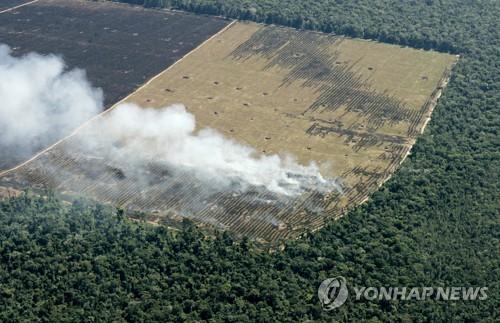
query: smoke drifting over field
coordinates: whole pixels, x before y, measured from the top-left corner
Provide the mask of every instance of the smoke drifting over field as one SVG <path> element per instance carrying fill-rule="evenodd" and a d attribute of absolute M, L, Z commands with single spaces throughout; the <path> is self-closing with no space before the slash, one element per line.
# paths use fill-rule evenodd
<path fill-rule="evenodd" d="M 55 55 L 44 56 L 32 53 L 20 58 L 13 57 L 8 46 L 0 44 L 0 143 L 4 146 L 17 146 L 23 149 L 32 151 L 47 143 L 47 140 L 52 140 L 67 133 L 91 117 L 99 113 L 102 108 L 102 92 L 98 89 L 92 88 L 87 79 L 84 71 L 77 69 L 67 71 L 63 60 Z"/>
<path fill-rule="evenodd" d="M 172 170 L 190 173 L 201 181 L 223 190 L 245 191 L 250 187 L 264 187 L 272 193 L 289 196 L 299 194 L 305 190 L 329 191 L 337 187 L 334 181 L 324 180 L 316 165 L 302 166 L 289 157 L 259 155 L 255 150 L 225 137 L 213 129 L 196 129 L 195 117 L 180 104 L 158 109 L 144 108 L 131 104 L 122 104 L 93 122 L 77 136 L 80 147 L 72 148 L 81 150 L 80 154 L 106 156 L 105 160 L 96 160 L 95 164 L 105 162 L 111 164 L 122 172 L 124 177 L 141 175 L 149 162 L 160 163 Z M 21 58 L 11 57 L 8 46 L 0 46 L 0 126 L 2 143 L 22 147 L 38 148 L 33 142 L 46 142 L 61 137 L 102 110 L 102 92 L 92 88 L 81 70 L 65 71 L 65 65 L 60 57 L 31 54 Z"/>
<path fill-rule="evenodd" d="M 132 104 L 122 104 L 94 125 L 94 133 L 99 134 L 101 138 L 112 138 L 114 144 L 105 144 L 114 150 L 113 154 L 121 159 L 133 162 L 138 159 L 160 161 L 172 166 L 192 171 L 200 180 L 206 180 L 223 187 L 241 190 L 245 190 L 248 185 L 265 187 L 272 192 L 280 194 L 293 195 L 300 193 L 304 189 L 316 189 L 325 190 L 328 182 L 322 178 L 316 165 L 302 166 L 295 162 L 292 157 L 282 158 L 277 155 L 266 156 L 257 154 L 254 149 L 240 144 L 226 137 L 212 129 L 207 128 L 196 131 L 196 123 L 194 115 L 186 111 L 185 107 L 179 104 L 159 109 L 142 108 Z M 101 140 L 98 145 L 103 145 Z"/>

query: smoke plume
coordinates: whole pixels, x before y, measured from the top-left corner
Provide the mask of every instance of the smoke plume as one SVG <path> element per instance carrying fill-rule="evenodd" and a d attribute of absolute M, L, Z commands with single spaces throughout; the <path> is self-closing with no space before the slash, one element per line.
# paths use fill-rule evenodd
<path fill-rule="evenodd" d="M 7 146 L 16 145 L 31 151 L 38 149 L 49 140 L 60 137 L 101 111 L 102 107 L 102 90 L 92 88 L 83 70 L 77 69 L 67 71 L 64 62 L 60 57 L 52 55 L 44 56 L 34 53 L 21 57 L 13 57 L 8 46 L 0 44 L 0 145 Z"/>
<path fill-rule="evenodd" d="M 252 148 L 238 143 L 209 128 L 196 130 L 196 121 L 194 115 L 188 112 L 183 105 L 178 104 L 158 109 L 140 107 L 133 104 L 122 104 L 93 125 L 93 132 L 97 134 L 91 144 L 98 142 L 100 146 L 112 147 L 113 155 L 133 163 L 139 157 L 141 161 L 152 160 L 191 171 L 201 180 L 206 180 L 219 185 L 244 190 L 247 185 L 265 187 L 270 191 L 278 194 L 293 195 L 301 193 L 305 189 L 325 190 L 329 182 L 322 177 L 316 165 L 303 166 L 297 163 L 291 156 L 281 157 L 277 155 L 260 155 Z M 106 143 L 106 138 L 112 139 L 115 144 Z"/>
<path fill-rule="evenodd" d="M 252 148 L 225 137 L 214 129 L 197 129 L 195 117 L 181 104 L 158 109 L 144 108 L 129 103 L 118 106 L 110 112 L 90 123 L 78 136 L 78 147 L 72 147 L 72 151 L 79 150 L 86 155 L 105 152 L 105 162 L 125 172 L 123 176 L 128 176 L 127 171 L 138 175 L 150 162 L 161 163 L 175 171 L 188 172 L 200 181 L 227 190 L 245 191 L 249 187 L 264 188 L 275 194 L 290 196 L 299 194 L 306 190 L 330 191 L 336 188 L 335 182 L 323 178 L 315 164 L 301 165 L 290 156 L 267 155 L 259 154 Z M 60 57 L 32 54 L 19 58 L 12 57 L 7 46 L 0 46 L 0 124 L 3 144 L 31 147 L 34 141 L 46 142 L 61 137 L 102 110 L 102 92 L 91 87 L 82 70 L 65 71 L 64 61 Z"/>

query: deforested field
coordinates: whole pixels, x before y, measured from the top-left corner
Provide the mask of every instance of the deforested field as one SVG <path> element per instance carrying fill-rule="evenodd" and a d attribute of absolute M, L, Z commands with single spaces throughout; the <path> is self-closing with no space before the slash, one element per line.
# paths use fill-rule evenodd
<path fill-rule="evenodd" d="M 0 14 L 0 43 L 9 45 L 16 56 L 32 52 L 61 55 L 69 68 L 83 68 L 94 87 L 102 88 L 106 107 L 110 106 L 133 91 L 149 79 L 169 66 L 231 22 L 217 17 L 209 17 L 162 10 L 148 10 L 140 7 L 100 2 L 73 0 L 41 0 L 25 6 Z M 28 151 L 22 152 L 11 147 L 0 147 L 0 170 L 8 168 L 27 159 L 34 152 Z M 0 11 L 26 2 L 10 0 L 1 0 Z M 42 147 L 49 143 L 40 143 Z M 54 141 L 59 138 L 50 138 Z"/>
<path fill-rule="evenodd" d="M 121 207 L 133 217 L 143 212 L 150 221 L 174 225 L 181 219 L 187 217 L 202 225 L 227 230 L 265 242 L 277 242 L 322 227 L 328 219 L 340 216 L 349 208 L 363 202 L 391 175 L 405 158 L 427 121 L 456 60 L 455 56 L 318 33 L 250 23 L 236 22 L 184 58 L 127 99 L 144 107 L 160 107 L 181 102 L 196 116 L 199 128 L 210 127 L 237 141 L 251 146 L 264 154 L 293 154 L 303 165 L 313 161 L 319 164 L 323 175 L 341 182 L 342 191 L 320 192 L 312 189 L 297 197 L 282 197 L 257 187 L 242 193 L 215 191 L 203 185 L 189 172 L 171 172 L 153 159 L 145 168 L 149 181 L 139 180 L 142 176 L 123 176 L 132 172 L 131 165 L 110 156 L 104 148 L 84 149 L 79 143 L 88 133 L 82 132 L 0 179 L 1 185 L 19 188 L 30 184 L 37 188 L 52 187 L 66 196 L 82 195 Z"/>

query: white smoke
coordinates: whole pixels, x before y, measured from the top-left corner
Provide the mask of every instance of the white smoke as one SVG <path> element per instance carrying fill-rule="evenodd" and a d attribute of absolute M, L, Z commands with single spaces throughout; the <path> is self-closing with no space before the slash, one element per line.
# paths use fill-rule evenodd
<path fill-rule="evenodd" d="M 171 168 L 189 172 L 200 180 L 225 188 L 237 187 L 240 191 L 248 187 L 263 187 L 276 194 L 295 195 L 307 190 L 328 191 L 336 188 L 335 182 L 324 179 L 314 163 L 307 166 L 300 165 L 291 157 L 258 154 L 254 149 L 227 138 L 213 129 L 196 129 L 195 117 L 180 104 L 158 109 L 144 108 L 131 104 L 122 104 L 109 113 L 95 121 L 78 136 L 82 151 L 107 151 L 108 161 L 122 163 L 117 167 L 137 170 L 144 167 L 148 161 L 161 162 Z M 35 138 L 45 137 L 50 138 L 61 137 L 102 110 L 102 93 L 90 86 L 83 71 L 79 70 L 65 71 L 65 64 L 60 57 L 30 54 L 20 58 L 12 57 L 8 46 L 0 46 L 0 126 L 3 133 L 2 140 L 8 144 L 31 145 Z"/>
<path fill-rule="evenodd" d="M 48 139 L 60 137 L 101 111 L 102 107 L 102 91 L 92 88 L 86 77 L 85 72 L 78 69 L 67 71 L 63 60 L 59 57 L 52 55 L 44 56 L 34 53 L 19 58 L 11 56 L 11 51 L 8 46 L 0 44 L 0 142 L 4 145 L 20 145 L 25 149 L 35 150 Z"/>
<path fill-rule="evenodd" d="M 196 131 L 196 123 L 194 115 L 188 112 L 183 105 L 178 104 L 158 109 L 150 108 L 142 108 L 133 104 L 122 104 L 115 109 L 99 122 L 94 124 L 94 133 L 99 134 L 101 146 L 104 138 L 110 138 L 121 143 L 112 154 L 126 160 L 136 159 L 138 155 L 144 159 L 159 161 L 178 167 L 191 170 L 198 177 L 222 185 L 241 181 L 241 187 L 248 185 L 265 187 L 270 191 L 278 194 L 293 195 L 301 193 L 305 189 L 324 190 L 331 182 L 324 179 L 321 175 L 317 166 L 313 163 L 307 166 L 303 166 L 297 163 L 291 156 L 281 157 L 277 155 L 260 155 L 252 148 L 225 137 L 214 129 L 206 128 Z"/>

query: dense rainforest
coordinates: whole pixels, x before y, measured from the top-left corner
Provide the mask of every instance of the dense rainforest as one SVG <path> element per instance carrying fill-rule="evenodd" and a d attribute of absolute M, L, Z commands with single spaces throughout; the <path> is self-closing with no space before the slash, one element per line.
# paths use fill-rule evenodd
<path fill-rule="evenodd" d="M 498 1 L 462 0 L 319 0 L 315 1 L 237 0 L 128 0 L 123 2 L 165 7 L 311 29 L 460 54 L 461 58 L 426 130 L 396 174 L 365 204 L 356 208 L 343 218 L 298 240 L 288 242 L 283 251 L 265 251 L 246 239 L 237 242 L 228 232 L 209 238 L 187 221 L 180 232 L 128 220 L 111 208 L 81 200 L 67 206 L 52 195 L 42 199 L 28 194 L 0 202 L 0 322 L 29 321 L 188 321 L 205 320 L 235 322 L 299 321 L 316 320 L 326 321 L 475 322 L 493 322 L 498 320 L 500 278 L 499 161 L 500 44 L 499 39 L 500 6 Z M 351 297 L 343 306 L 329 312 L 323 311 L 317 296 L 317 289 L 323 278 L 344 276 L 350 286 L 488 286 L 488 299 L 481 301 L 357 301 Z"/>

